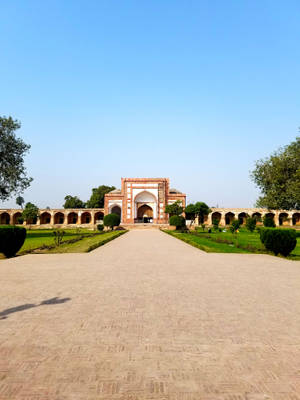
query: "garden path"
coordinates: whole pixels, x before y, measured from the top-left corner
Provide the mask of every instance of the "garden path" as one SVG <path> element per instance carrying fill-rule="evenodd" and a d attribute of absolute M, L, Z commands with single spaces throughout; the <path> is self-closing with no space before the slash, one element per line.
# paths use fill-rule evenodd
<path fill-rule="evenodd" d="M 92 400 L 96 399 L 139 400 L 300 400 L 300 263 L 264 255 L 226 254 L 207 254 L 157 230 L 134 230 L 88 254 L 29 255 L 0 261 L 0 400 Z"/>

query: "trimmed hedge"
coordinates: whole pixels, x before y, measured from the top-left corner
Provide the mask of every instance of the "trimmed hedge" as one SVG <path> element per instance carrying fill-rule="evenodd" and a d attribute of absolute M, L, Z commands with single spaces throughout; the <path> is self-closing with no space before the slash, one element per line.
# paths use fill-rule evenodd
<path fill-rule="evenodd" d="M 3 253 L 7 257 L 11 257 L 15 255 L 20 249 L 24 243 L 26 236 L 26 230 L 24 227 L 10 226 L 5 225 L 3 226 L 0 225 L 0 253 Z"/>
<path fill-rule="evenodd" d="M 293 229 L 289 229 L 267 228 L 260 228 L 260 239 L 263 244 L 267 250 L 272 251 L 276 255 L 280 254 L 286 257 L 293 251 L 296 246 L 297 242 L 297 232 Z"/>

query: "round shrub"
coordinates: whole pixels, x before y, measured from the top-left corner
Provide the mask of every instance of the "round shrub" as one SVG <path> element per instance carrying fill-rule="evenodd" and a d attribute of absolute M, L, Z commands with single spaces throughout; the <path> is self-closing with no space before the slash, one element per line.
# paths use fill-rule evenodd
<path fill-rule="evenodd" d="M 251 233 L 252 232 L 254 231 L 256 227 L 257 219 L 254 217 L 248 217 L 246 220 L 246 225 L 247 231 L 248 229 Z"/>
<path fill-rule="evenodd" d="M 219 228 L 220 220 L 218 219 L 214 219 L 213 218 L 212 223 L 214 230 L 216 230 L 216 232 Z"/>
<path fill-rule="evenodd" d="M 169 220 L 169 224 L 172 226 L 176 226 L 176 230 L 180 229 L 185 227 L 186 222 L 184 217 L 182 216 L 175 215 L 171 216 Z"/>
<path fill-rule="evenodd" d="M 297 242 L 297 235 L 295 229 L 289 229 L 267 228 L 260 228 L 260 239 L 263 244 L 267 250 L 272 251 L 276 255 L 280 254 L 286 257 L 293 251 L 296 246 Z"/>
<path fill-rule="evenodd" d="M 113 230 L 115 226 L 119 226 L 120 222 L 120 216 L 118 214 L 112 213 L 104 216 L 104 221 L 103 219 L 104 226 L 108 226 L 109 227 Z"/>
<path fill-rule="evenodd" d="M 103 231 L 104 227 L 104 225 L 102 224 L 98 224 L 97 227 L 98 232 L 99 231 Z"/>
<path fill-rule="evenodd" d="M 3 253 L 7 257 L 11 257 L 15 255 L 19 251 L 23 244 L 25 240 L 26 236 L 26 230 L 24 227 L 10 226 L 5 225 L 0 227 L 0 253 Z"/>
<path fill-rule="evenodd" d="M 269 216 L 264 216 L 263 221 L 263 223 L 264 227 L 275 228 L 276 226 L 273 218 Z"/>

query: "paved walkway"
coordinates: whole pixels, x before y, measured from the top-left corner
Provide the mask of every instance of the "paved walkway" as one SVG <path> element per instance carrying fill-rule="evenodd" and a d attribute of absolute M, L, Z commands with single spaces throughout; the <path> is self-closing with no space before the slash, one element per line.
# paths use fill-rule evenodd
<path fill-rule="evenodd" d="M 207 254 L 157 230 L 132 231 L 89 254 L 31 255 L 0 261 L 0 400 L 98 400 L 102 399 L 133 400 L 300 400 L 300 263 L 263 255 Z"/>

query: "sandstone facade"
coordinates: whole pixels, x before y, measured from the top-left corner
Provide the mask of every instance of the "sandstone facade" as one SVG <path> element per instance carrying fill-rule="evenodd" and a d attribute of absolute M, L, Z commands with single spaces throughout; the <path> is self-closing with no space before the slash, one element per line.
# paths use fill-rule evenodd
<path fill-rule="evenodd" d="M 125 224 L 131 224 L 144 222 L 148 222 L 156 224 L 166 224 L 168 221 L 168 215 L 164 212 L 166 205 L 171 204 L 179 199 L 185 208 L 186 202 L 186 195 L 175 189 L 170 188 L 169 182 L 169 178 L 121 178 L 121 190 L 116 190 L 105 195 L 105 214 L 115 212 L 121 216 L 121 222 Z"/>

